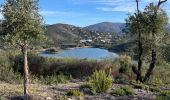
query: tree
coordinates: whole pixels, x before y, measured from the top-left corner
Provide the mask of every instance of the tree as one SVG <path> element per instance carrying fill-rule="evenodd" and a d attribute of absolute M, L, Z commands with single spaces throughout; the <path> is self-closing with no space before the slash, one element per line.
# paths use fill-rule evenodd
<path fill-rule="evenodd" d="M 135 15 L 130 15 L 126 20 L 126 24 L 128 32 L 131 36 L 131 41 L 134 41 L 135 45 L 136 48 L 133 49 L 135 49 L 134 51 L 137 55 L 138 64 L 137 68 L 135 67 L 133 67 L 133 71 L 135 72 L 136 76 L 136 81 L 142 81 L 141 70 L 143 63 L 144 57 L 147 53 L 148 52 L 146 48 L 148 40 L 146 32 L 147 33 L 149 33 L 147 29 L 149 29 L 145 26 L 148 26 L 148 15 L 140 11 L 139 12 L 138 4 L 138 0 L 136 0 L 137 2 L 137 13 L 133 14 Z"/>
<path fill-rule="evenodd" d="M 138 51 L 139 49 L 138 56 L 139 54 L 138 59 L 138 65 L 137 76 L 136 81 L 142 81 L 141 72 L 141 68 L 143 63 L 142 59 L 143 49 L 143 45 L 142 47 L 143 44 L 141 40 L 141 34 L 142 34 L 140 30 L 140 25 L 139 27 L 140 23 L 138 17 L 137 18 L 136 22 L 137 20 L 137 27 L 138 41 Z M 136 15 L 137 17 L 140 13 L 139 8 L 139 0 L 136 0 L 137 9 L 137 13 Z"/>
<path fill-rule="evenodd" d="M 157 59 L 157 49 L 161 40 L 163 39 L 163 37 L 165 34 L 166 27 L 168 23 L 168 18 L 166 12 L 163 11 L 160 7 L 161 5 L 167 1 L 168 0 L 159 0 L 157 5 L 154 5 L 152 2 L 150 5 L 148 8 L 149 9 L 145 9 L 149 12 L 150 12 L 150 21 L 151 19 L 150 27 L 152 35 L 151 34 L 152 38 L 151 51 L 151 62 L 149 68 L 146 73 L 143 81 L 145 82 L 149 79 L 152 72 L 155 66 Z"/>
<path fill-rule="evenodd" d="M 144 12 L 141 12 L 139 11 L 133 15 L 129 16 L 130 17 L 126 20 L 128 29 L 129 31 L 135 39 L 136 42 L 137 40 L 138 50 L 138 69 L 135 67 L 133 67 L 133 70 L 137 76 L 137 81 L 146 82 L 149 78 L 155 66 L 157 55 L 158 48 L 160 45 L 161 41 L 165 35 L 166 25 L 167 27 L 168 18 L 166 12 L 160 8 L 160 2 L 165 3 L 161 1 L 159 1 L 158 5 L 154 5 L 154 3 L 152 3 L 148 6 L 145 8 Z M 146 73 L 143 79 L 141 75 L 142 59 L 145 59 L 149 56 L 151 55 L 151 62 L 149 68 Z M 137 6 L 138 4 L 138 0 L 137 1 Z M 157 11 L 154 10 L 157 9 Z M 159 4 L 159 9 L 158 7 Z M 138 9 L 138 6 L 137 7 Z"/>
<path fill-rule="evenodd" d="M 9 43 L 13 45 L 16 45 L 20 47 L 23 56 L 24 66 L 24 95 L 26 100 L 29 98 L 29 94 L 28 90 L 29 84 L 29 73 L 27 56 L 28 48 L 30 41 L 35 40 L 33 39 L 39 40 L 43 39 L 44 35 L 43 24 L 41 15 L 39 13 L 39 9 L 38 0 L 6 0 L 4 5 L 3 6 L 2 13 L 4 17 L 4 22 L 3 20 L 2 26 L 3 38 Z"/>

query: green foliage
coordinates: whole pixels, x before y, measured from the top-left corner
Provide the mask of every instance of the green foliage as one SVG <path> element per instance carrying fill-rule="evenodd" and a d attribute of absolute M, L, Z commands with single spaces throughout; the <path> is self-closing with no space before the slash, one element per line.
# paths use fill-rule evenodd
<path fill-rule="evenodd" d="M 72 75 L 73 78 L 84 78 L 84 77 L 92 75 L 94 71 L 100 69 L 104 70 L 109 68 L 112 62 L 113 61 L 99 61 L 87 59 L 83 59 L 69 58 L 51 58 L 38 56 L 37 54 L 28 53 L 28 59 L 30 72 L 33 74 L 41 76 L 42 75 L 47 75 L 60 74 L 60 72 L 66 75 Z M 22 60 L 22 56 L 20 54 L 15 60 L 15 68 L 19 68 L 22 69 L 22 65 L 20 64 Z"/>
<path fill-rule="evenodd" d="M 130 69 L 131 71 L 131 65 L 132 61 L 130 57 L 125 55 L 126 56 L 121 56 L 120 59 L 120 65 L 119 72 L 121 73 L 125 73 L 129 72 Z"/>
<path fill-rule="evenodd" d="M 153 76 L 151 77 L 150 84 L 152 84 L 154 86 L 164 86 L 168 83 L 170 82 L 170 64 L 166 62 L 162 62 L 164 61 L 160 62 L 161 63 L 157 64 L 157 66 L 153 72 Z"/>
<path fill-rule="evenodd" d="M 165 91 L 161 91 L 161 95 L 157 96 L 155 100 L 169 100 L 170 98 L 170 91 L 166 90 Z"/>
<path fill-rule="evenodd" d="M 5 4 L 3 4 L 2 9 L 2 13 L 4 17 L 4 20 L 2 24 L 3 29 L 2 27 L 3 34 L 6 40 L 14 45 L 18 44 L 20 45 L 24 44 L 25 41 L 29 41 L 28 42 L 34 39 L 43 39 L 44 37 L 44 32 L 42 18 L 40 14 L 39 13 L 39 9 L 38 0 L 17 0 L 9 1 L 11 0 L 6 0 Z"/>
<path fill-rule="evenodd" d="M 133 62 L 131 58 L 132 57 L 130 57 L 126 55 L 121 55 L 120 57 L 115 60 L 113 64 L 113 68 L 111 68 L 115 70 L 113 71 L 119 75 L 114 75 L 115 79 L 121 79 L 119 78 L 126 79 L 133 79 L 134 77 L 134 73 L 132 71 Z M 118 72 L 116 72 L 117 69 Z"/>
<path fill-rule="evenodd" d="M 49 85 L 61 83 L 67 83 L 69 79 L 70 81 L 71 77 L 66 76 L 62 74 L 58 75 L 46 76 L 45 77 L 41 76 L 40 79 L 41 83 L 43 83 Z"/>
<path fill-rule="evenodd" d="M 92 83 L 93 91 L 94 89 L 97 93 L 106 92 L 109 90 L 112 85 L 112 83 L 113 81 L 111 76 L 106 74 L 105 71 L 96 71 L 96 73 L 95 71 L 91 77 L 90 78 L 90 82 Z"/>
<path fill-rule="evenodd" d="M 130 95 L 134 94 L 133 88 L 132 88 L 128 86 L 124 86 L 120 88 L 124 90 L 126 95 Z"/>
<path fill-rule="evenodd" d="M 161 94 L 164 96 L 170 96 L 170 91 L 168 90 L 164 90 L 166 91 L 161 91 Z"/>
<path fill-rule="evenodd" d="M 125 91 L 122 89 L 116 89 L 113 93 L 117 95 L 121 96 L 125 95 Z"/>
<path fill-rule="evenodd" d="M 113 93 L 120 96 L 129 95 L 133 95 L 134 93 L 133 89 L 131 87 L 127 86 L 123 86 L 115 90 L 114 91 Z"/>
<path fill-rule="evenodd" d="M 129 82 L 129 80 L 127 76 L 118 76 L 114 78 L 114 82 L 118 84 L 125 84 Z"/>
<path fill-rule="evenodd" d="M 139 89 L 145 89 L 145 85 L 144 85 L 141 83 L 137 84 L 134 84 L 134 88 Z"/>
<path fill-rule="evenodd" d="M 19 73 L 14 72 L 13 68 L 12 68 L 14 64 L 14 61 L 15 57 L 18 53 L 13 50 L 12 52 L 10 51 L 0 51 L 0 81 L 3 81 L 11 83 L 21 83 L 22 77 Z"/>
<path fill-rule="evenodd" d="M 86 83 L 84 84 L 83 84 L 79 87 L 82 88 L 89 88 L 91 91 L 93 88 L 93 87 L 91 83 Z"/>
<path fill-rule="evenodd" d="M 157 100 L 170 100 L 170 96 L 158 96 L 154 99 Z"/>
<path fill-rule="evenodd" d="M 84 96 L 84 94 L 78 90 L 72 90 L 68 92 L 67 91 L 67 96 L 71 96 L 82 97 Z"/>
<path fill-rule="evenodd" d="M 95 89 L 95 88 L 92 83 L 87 83 L 83 84 L 79 87 L 82 89 L 90 89 L 89 93 L 92 95 L 96 95 L 97 93 Z M 90 81 L 90 80 L 89 79 L 89 81 Z"/>
<path fill-rule="evenodd" d="M 158 56 L 159 58 L 159 53 L 161 53 L 160 49 L 161 45 L 165 45 L 165 41 L 163 41 L 167 39 L 163 39 L 166 37 L 166 29 L 168 22 L 168 17 L 166 12 L 162 9 L 161 10 L 161 5 L 167 1 L 168 0 L 164 0 L 163 2 L 160 0 L 158 1 L 158 5 L 156 4 L 155 6 L 154 2 L 151 3 L 147 6 L 145 8 L 143 12 L 139 11 L 133 15 L 129 16 L 129 17 L 126 21 L 127 23 L 128 31 L 132 36 L 133 37 L 132 41 L 136 41 L 136 45 L 138 45 L 138 60 L 141 60 L 142 63 L 144 59 L 145 60 L 150 61 L 150 65 L 148 70 L 147 71 L 143 80 L 143 82 L 145 82 L 149 79 L 157 61 Z M 140 72 L 137 73 L 138 76 Z M 139 68 L 138 70 L 140 70 Z M 150 60 L 151 59 L 153 60 Z M 139 67 L 140 69 L 140 66 Z"/>
<path fill-rule="evenodd" d="M 158 87 L 149 87 L 149 90 L 152 92 L 160 92 L 162 90 Z"/>
<path fill-rule="evenodd" d="M 139 89 L 145 89 L 145 85 L 144 84 L 140 82 L 132 81 L 132 84 L 134 88 Z"/>
<path fill-rule="evenodd" d="M 157 48 L 161 47 L 159 46 L 165 43 L 167 39 L 161 40 L 166 37 L 166 27 L 168 22 L 168 18 L 166 13 L 163 9 L 159 8 L 158 11 L 158 13 L 154 16 L 155 18 L 153 19 L 153 14 L 152 16 L 151 12 L 154 12 L 157 6 L 152 3 L 147 6 L 146 7 L 142 13 L 140 10 L 139 14 L 130 15 L 128 19 L 126 19 L 127 28 L 130 35 L 132 35 L 132 41 L 139 41 L 141 42 L 143 46 L 143 50 L 145 51 L 142 56 L 143 56 L 143 59 L 148 59 L 149 55 L 150 57 L 150 52 L 151 48 L 153 48 L 154 41 L 153 40 L 153 34 L 157 34 L 156 35 L 155 39 L 158 40 L 154 42 L 157 42 Z M 152 32 L 153 29 L 155 29 L 155 33 Z M 140 38 L 138 37 L 139 35 L 140 33 Z"/>

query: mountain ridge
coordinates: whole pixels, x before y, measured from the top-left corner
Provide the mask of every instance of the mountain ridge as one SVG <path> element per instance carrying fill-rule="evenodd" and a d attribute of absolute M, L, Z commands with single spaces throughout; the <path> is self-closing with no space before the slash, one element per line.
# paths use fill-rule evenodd
<path fill-rule="evenodd" d="M 63 43 L 72 43 L 72 42 L 76 43 L 78 40 L 83 39 L 88 39 L 94 37 L 96 37 L 96 34 L 101 34 L 99 33 L 105 34 L 110 33 L 114 33 L 114 35 L 121 35 L 125 33 L 124 30 L 126 27 L 125 23 L 120 23 L 106 22 L 103 22 L 99 23 L 91 25 L 85 27 L 81 27 L 68 24 L 59 23 L 51 25 L 47 25 L 46 28 L 46 32 L 47 36 L 48 36 L 58 43 L 62 44 Z M 168 24 L 168 28 L 167 28 L 170 33 L 170 24 Z"/>
<path fill-rule="evenodd" d="M 91 25 L 84 27 L 84 29 L 85 29 L 98 32 L 107 33 L 114 33 L 112 32 L 116 33 L 120 33 L 124 32 L 122 31 L 125 27 L 125 23 L 120 23 L 116 22 L 118 23 L 108 22 L 103 22 L 99 23 Z"/>

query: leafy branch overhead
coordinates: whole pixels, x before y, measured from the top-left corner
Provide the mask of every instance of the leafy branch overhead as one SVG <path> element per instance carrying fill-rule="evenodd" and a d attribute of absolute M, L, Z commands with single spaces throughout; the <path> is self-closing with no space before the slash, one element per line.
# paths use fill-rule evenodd
<path fill-rule="evenodd" d="M 4 16 L 3 27 L 3 34 L 5 35 L 5 39 L 9 40 L 10 42 L 14 44 L 17 43 L 21 45 L 25 40 L 40 39 L 44 38 L 44 24 L 42 20 L 43 20 L 41 16 L 38 12 L 39 8 L 38 5 L 38 1 L 36 0 L 7 0 L 6 4 L 2 6 L 4 7 L 3 8 L 2 12 Z"/>

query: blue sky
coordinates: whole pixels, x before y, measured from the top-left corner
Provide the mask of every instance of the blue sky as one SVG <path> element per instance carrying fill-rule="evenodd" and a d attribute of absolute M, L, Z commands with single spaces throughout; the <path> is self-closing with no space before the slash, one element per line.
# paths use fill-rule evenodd
<path fill-rule="evenodd" d="M 46 23 L 47 24 L 63 23 L 70 24 L 78 26 L 85 26 L 101 22 L 106 22 L 104 21 L 111 22 L 124 22 L 125 18 L 127 18 L 128 14 L 128 13 L 132 13 L 136 10 L 135 9 L 136 6 L 134 0 L 40 0 L 40 12 L 43 16 Z M 153 1 L 155 2 L 158 0 L 140 0 L 140 8 L 143 9 L 148 3 Z M 163 5 L 163 8 L 167 11 L 169 18 L 170 16 L 170 0 L 168 0 L 168 2 L 167 3 Z M 5 0 L 0 0 L 0 3 L 3 3 L 4 1 Z"/>

